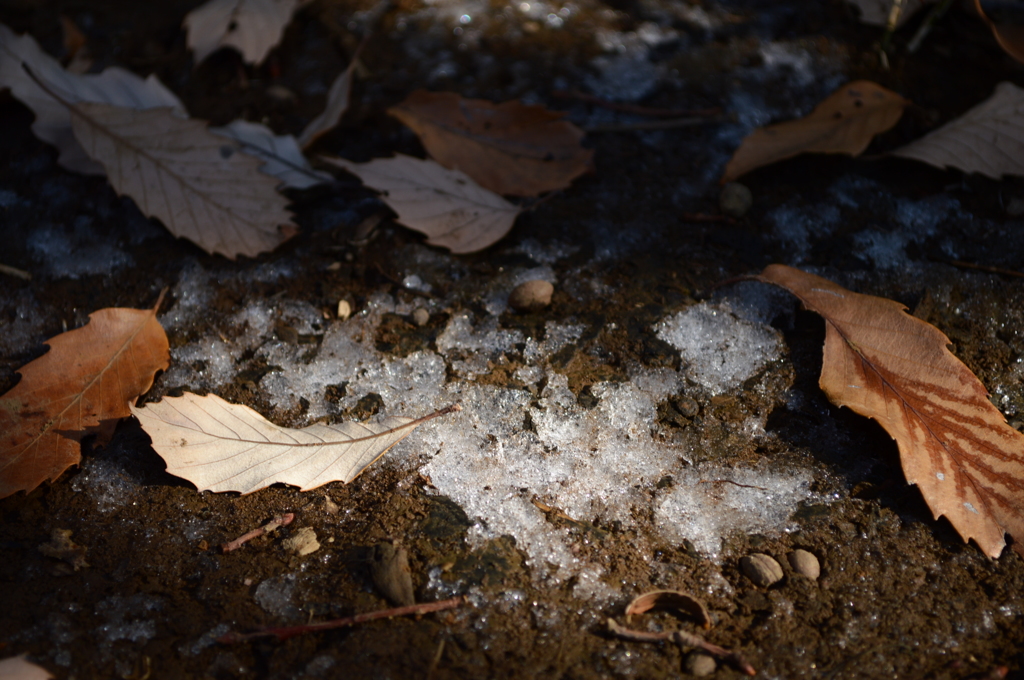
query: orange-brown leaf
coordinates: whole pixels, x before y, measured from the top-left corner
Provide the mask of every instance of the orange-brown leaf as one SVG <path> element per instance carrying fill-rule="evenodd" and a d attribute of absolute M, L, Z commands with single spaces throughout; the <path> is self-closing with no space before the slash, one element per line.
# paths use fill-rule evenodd
<path fill-rule="evenodd" d="M 20 368 L 21 382 L 0 398 L 0 499 L 22 490 L 30 491 L 47 479 L 53 481 L 69 467 L 80 462 L 80 439 L 92 431 L 109 436 L 117 420 L 130 415 L 129 405 L 151 386 L 156 372 L 167 367 L 169 362 L 168 339 L 156 316 L 156 310 L 108 308 L 94 312 L 86 326 L 61 334 L 49 340 L 50 352 Z"/>
<path fill-rule="evenodd" d="M 464 99 L 454 93 L 436 93 L 418 91 L 388 111 L 416 133 L 429 154 L 445 167 L 463 172 L 481 186 L 501 195 L 530 196 L 568 187 L 575 178 L 590 170 L 593 152 L 579 145 L 584 133 L 570 122 L 563 120 L 563 114 L 513 101 L 497 104 L 483 100 Z"/>
<path fill-rule="evenodd" d="M 938 329 L 906 313 L 903 305 L 892 300 L 851 292 L 826 279 L 782 265 L 771 265 L 757 278 L 782 287 L 797 296 L 806 307 L 826 318 L 826 336 L 820 386 L 832 402 L 878 421 L 897 442 L 907 482 L 918 485 L 935 518 L 945 515 L 965 540 L 973 539 L 990 557 L 998 557 L 1005 545 L 1004 533 L 1014 536 L 1018 552 L 1024 540 L 1024 436 L 1006 423 L 1001 413 L 988 401 L 986 389 L 974 374 L 946 348 L 950 340 Z"/>
<path fill-rule="evenodd" d="M 899 119 L 909 101 L 897 94 L 870 81 L 855 81 L 844 86 L 825 99 L 806 117 L 757 129 L 745 138 L 727 165 L 721 183 L 729 182 L 757 168 L 790 158 L 803 153 L 841 153 L 857 156 L 865 150 L 874 136 L 893 127 Z"/>
<path fill-rule="evenodd" d="M 1024 27 L 1016 24 L 1009 24 L 1000 25 L 990 19 L 983 10 L 980 0 L 975 0 L 975 8 L 980 17 L 988 26 L 997 42 L 1005 52 L 1019 62 L 1024 63 Z"/>

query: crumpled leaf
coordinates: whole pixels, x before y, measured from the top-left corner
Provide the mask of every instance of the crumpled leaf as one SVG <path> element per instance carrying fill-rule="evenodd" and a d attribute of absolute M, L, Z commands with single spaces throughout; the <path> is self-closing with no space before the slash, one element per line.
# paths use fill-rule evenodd
<path fill-rule="evenodd" d="M 312 145 L 318 138 L 332 129 L 338 124 L 349 106 L 351 88 L 356 64 L 360 49 L 356 52 L 347 68 L 333 82 L 328 93 L 324 111 L 310 122 L 299 135 L 298 144 L 304 149 Z"/>
<path fill-rule="evenodd" d="M 976 11 L 992 32 L 995 39 L 1005 52 L 1019 62 L 1024 63 L 1024 26 L 1009 22 L 1002 24 L 994 21 L 984 12 L 980 0 L 975 0 L 974 4 Z"/>
<path fill-rule="evenodd" d="M 895 0 L 847 0 L 860 10 L 860 21 L 866 24 L 886 27 Z M 896 26 L 901 26 L 922 8 L 936 0 L 902 0 L 902 5 Z"/>
<path fill-rule="evenodd" d="M 91 432 L 98 432 L 102 440 L 112 433 L 117 420 L 130 415 L 129 404 L 149 389 L 157 371 L 167 368 L 169 361 L 168 339 L 156 316 L 156 310 L 108 308 L 92 313 L 88 325 L 48 339 L 49 352 L 19 369 L 21 380 L 15 387 L 0 397 L 0 499 L 22 490 L 30 491 L 47 479 L 53 481 L 69 467 L 80 462 L 80 439 Z"/>
<path fill-rule="evenodd" d="M 60 152 L 58 162 L 67 169 L 87 174 L 104 174 L 103 167 L 84 153 L 72 132 L 71 115 L 67 107 L 40 87 L 24 69 L 23 63 L 31 69 L 32 73 L 67 102 L 97 102 L 137 109 L 168 108 L 185 117 L 185 106 L 153 75 L 143 79 L 132 73 L 116 67 L 108 68 L 98 75 L 79 75 L 68 72 L 53 58 L 44 52 L 30 35 L 16 36 L 6 25 L 0 24 L 0 89 L 10 88 L 13 95 L 36 114 L 32 129 L 38 138 L 56 147 Z"/>
<path fill-rule="evenodd" d="M 654 590 L 642 594 L 633 599 L 627 607 L 625 613 L 628 622 L 631 616 L 653 610 L 673 610 L 687 615 L 706 628 L 710 628 L 712 624 L 711 618 L 702 602 L 685 592 L 673 590 Z"/>
<path fill-rule="evenodd" d="M 329 158 L 323 159 L 355 174 L 366 184 L 382 193 L 382 199 L 396 212 L 401 223 L 428 236 L 428 243 L 448 248 L 454 253 L 469 253 L 484 249 L 504 237 L 512 227 L 520 209 L 490 191 L 479 186 L 463 173 L 456 170 L 449 170 L 430 160 L 422 160 L 399 154 L 389 159 L 376 159 L 368 163 L 360 164 L 341 159 Z"/>
<path fill-rule="evenodd" d="M 965 541 L 973 539 L 989 557 L 998 557 L 1005 545 L 1004 533 L 1014 536 L 1016 552 L 1024 553 L 1024 436 L 1006 423 L 1002 414 L 989 402 L 986 390 L 974 374 L 947 349 L 950 340 L 935 327 L 906 313 L 903 305 L 892 300 L 850 292 L 829 280 L 782 265 L 769 265 L 757 279 L 786 288 L 801 300 L 805 307 L 823 316 L 827 324 L 820 386 L 831 401 L 877 421 L 896 440 L 907 482 L 918 485 L 935 518 L 946 516 Z"/>
<path fill-rule="evenodd" d="M 187 32 L 187 46 L 194 52 L 194 63 L 199 64 L 215 51 L 223 47 L 232 47 L 239 51 L 247 63 L 260 64 L 271 50 L 280 42 L 284 31 L 301 0 L 210 0 L 185 16 L 183 26 Z"/>
<path fill-rule="evenodd" d="M 377 423 L 341 423 L 333 425 L 315 424 L 300 430 L 277 426 L 246 406 L 232 404 L 214 395 L 200 396 L 188 392 L 179 398 L 168 397 L 142 408 L 132 407 L 132 411 L 153 441 L 153 447 L 166 462 L 168 472 L 194 483 L 200 491 L 236 491 L 247 494 L 277 483 L 295 485 L 306 491 L 333 481 L 349 482 L 422 422 L 461 409 L 456 404 L 419 419 L 388 417 Z"/>
<path fill-rule="evenodd" d="M 6 658 L 0 661 L 0 678 L 7 680 L 49 680 L 54 677 L 44 668 L 27 660 L 26 655 L 24 654 L 18 656 Z"/>
<path fill-rule="evenodd" d="M 455 93 L 433 93 L 421 90 L 413 93 L 403 102 L 388 111 L 416 133 L 430 156 L 447 168 L 463 172 L 481 186 L 501 195 L 530 196 L 568 187 L 573 180 L 591 169 L 592 151 L 579 145 L 584 132 L 564 119 L 564 114 L 514 101 L 497 104 L 483 100 L 464 99 Z"/>
<path fill-rule="evenodd" d="M 303 189 L 334 180 L 330 173 L 314 170 L 302 153 L 295 138 L 290 135 L 277 136 L 265 125 L 242 120 L 235 120 L 225 127 L 209 128 L 211 133 L 229 138 L 240 144 L 243 152 L 261 158 L 264 162 L 260 171 L 281 181 L 285 187 Z"/>
<path fill-rule="evenodd" d="M 288 200 L 276 192 L 277 181 L 259 171 L 260 159 L 241 153 L 207 130 L 204 122 L 179 118 L 167 109 L 137 110 L 92 103 L 73 104 L 73 130 L 83 149 L 106 168 L 109 181 L 118 193 L 131 196 L 145 215 L 158 218 L 174 235 L 191 240 L 209 253 L 220 253 L 233 260 L 237 255 L 253 256 L 273 249 L 297 232 L 286 209 Z"/>
<path fill-rule="evenodd" d="M 1024 175 L 1024 90 L 1007 81 L 998 84 L 993 96 L 942 127 L 915 141 L 891 152 L 891 155 L 918 160 L 940 168 L 953 167 L 968 173 L 976 172 L 997 180 L 1004 175 Z"/>
<path fill-rule="evenodd" d="M 856 156 L 865 150 L 874 136 L 893 127 L 902 115 L 904 108 L 910 102 L 899 95 L 870 81 L 856 81 L 843 86 L 823 101 L 806 117 L 757 129 L 745 138 L 727 165 L 721 183 L 727 183 L 757 168 L 805 153 L 843 153 Z"/>

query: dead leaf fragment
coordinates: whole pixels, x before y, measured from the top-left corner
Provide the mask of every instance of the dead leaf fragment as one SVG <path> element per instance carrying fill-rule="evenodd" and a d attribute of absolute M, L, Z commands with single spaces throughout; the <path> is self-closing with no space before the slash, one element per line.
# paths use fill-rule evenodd
<path fill-rule="evenodd" d="M 520 209 L 489 190 L 479 186 L 463 173 L 456 170 L 449 170 L 430 160 L 422 160 L 400 154 L 390 159 L 377 159 L 360 165 L 343 159 L 327 158 L 323 159 L 355 174 L 367 185 L 381 192 L 383 200 L 396 212 L 401 223 L 428 236 L 428 244 L 445 247 L 458 254 L 474 252 L 484 249 L 504 237 L 511 229 Z"/>
<path fill-rule="evenodd" d="M 452 406 L 419 419 L 388 417 L 377 423 L 342 423 L 330 425 L 315 424 L 302 429 L 278 427 L 247 406 L 228 403 L 215 395 L 200 396 L 186 392 L 181 398 L 165 397 L 162 401 L 131 409 L 153 441 L 153 447 L 166 462 L 168 472 L 194 483 L 200 491 L 236 491 L 247 494 L 277 483 L 296 485 L 304 492 L 335 480 L 348 483 L 422 422 L 458 410 L 458 406 Z"/>
<path fill-rule="evenodd" d="M 680 612 L 690 617 L 706 628 L 710 628 L 712 624 L 711 618 L 703 604 L 697 599 L 685 592 L 673 590 L 657 590 L 647 592 L 634 598 L 627 607 L 625 613 L 628 621 L 632 615 L 639 614 L 654 610 L 666 611 L 673 610 Z"/>
<path fill-rule="evenodd" d="M 284 187 L 302 189 L 306 189 L 332 180 L 330 173 L 314 170 L 302 153 L 295 138 L 290 135 L 279 136 L 264 125 L 242 120 L 236 120 L 226 126 L 208 129 L 213 134 L 229 138 L 240 144 L 244 153 L 258 157 L 264 161 L 259 171 L 281 181 Z"/>
<path fill-rule="evenodd" d="M 74 571 L 90 566 L 85 560 L 86 548 L 76 544 L 71 540 L 72 532 L 71 530 L 57 528 L 52 530 L 50 541 L 39 545 L 37 550 L 45 556 L 64 561 L 73 567 Z"/>
<path fill-rule="evenodd" d="M 413 93 L 403 102 L 388 111 L 416 133 L 429 154 L 445 167 L 463 172 L 481 186 L 501 195 L 530 196 L 568 187 L 574 179 L 590 170 L 593 152 L 579 145 L 584 132 L 564 119 L 564 114 L 514 101 L 497 104 L 483 100 L 465 99 L 454 93 L 433 93 L 421 90 Z"/>
<path fill-rule="evenodd" d="M 297 232 L 286 209 L 289 200 L 276 192 L 277 181 L 259 171 L 260 159 L 239 152 L 222 138 L 210 133 L 203 122 L 179 118 L 167 109 L 138 110 L 93 103 L 80 103 L 72 106 L 74 134 L 88 155 L 103 164 L 111 184 L 118 193 L 131 196 L 145 215 L 158 218 L 175 236 L 187 238 L 211 254 L 219 253 L 233 260 L 239 254 L 251 257 L 272 250 Z"/>
<path fill-rule="evenodd" d="M 757 168 L 805 153 L 841 153 L 857 156 L 865 150 L 874 136 L 893 127 L 899 119 L 909 101 L 897 94 L 869 81 L 855 81 L 844 86 L 824 100 L 806 117 L 757 129 L 745 138 L 727 165 L 721 181 L 724 185 Z"/>
<path fill-rule="evenodd" d="M 314 529 L 310 527 L 303 527 L 298 529 L 296 533 L 282 541 L 282 547 L 287 551 L 293 553 L 298 556 L 304 556 L 317 551 L 321 546 L 317 539 L 316 534 Z"/>
<path fill-rule="evenodd" d="M 64 168 L 87 174 L 104 174 L 103 167 L 86 155 L 72 133 L 71 114 L 67 106 L 45 91 L 23 68 L 23 63 L 37 77 L 67 102 L 96 102 L 138 109 L 168 107 L 181 116 L 186 115 L 184 105 L 153 74 L 145 79 L 123 69 L 112 67 L 97 75 L 78 75 L 64 70 L 57 61 L 43 51 L 30 35 L 17 36 L 6 26 L 0 23 L 0 90 L 9 88 L 16 98 L 31 109 L 36 116 L 31 129 L 38 138 L 56 147 L 60 153 L 58 161 Z"/>
<path fill-rule="evenodd" d="M 974 0 L 975 9 L 981 18 L 989 28 L 997 42 L 1004 51 L 1019 62 L 1024 63 L 1024 26 L 1009 23 L 1000 25 L 990 19 L 984 11 L 980 0 Z"/>
<path fill-rule="evenodd" d="M 54 677 L 45 669 L 27 660 L 26 655 L 21 655 L 0 660 L 0 678 L 7 680 L 49 680 Z"/>
<path fill-rule="evenodd" d="M 892 152 L 891 155 L 918 160 L 940 168 L 952 167 L 968 173 L 976 172 L 998 180 L 1004 175 L 1024 175 L 1024 90 L 1008 82 L 1001 82 L 991 97 L 944 126 L 913 142 Z"/>
<path fill-rule="evenodd" d="M 918 485 L 935 518 L 946 516 L 965 541 L 973 539 L 989 557 L 998 557 L 1005 545 L 1005 532 L 1017 539 L 1014 548 L 1020 553 L 1024 534 L 1024 436 L 1009 425 L 987 398 L 987 392 L 975 375 L 946 348 L 950 340 L 936 328 L 906 313 L 903 305 L 892 300 L 851 292 L 828 280 L 782 265 L 769 265 L 757 279 L 786 288 L 801 300 L 805 307 L 820 314 L 827 323 L 820 386 L 831 401 L 877 421 L 896 440 L 907 482 Z"/>
<path fill-rule="evenodd" d="M 348 108 L 352 83 L 358 56 L 358 50 L 349 65 L 335 80 L 329 89 L 324 111 L 310 122 L 299 135 L 298 143 L 303 149 L 308 148 L 314 141 L 337 125 Z"/>
<path fill-rule="evenodd" d="M 80 439 L 89 432 L 98 431 L 102 437 L 110 435 L 117 420 L 130 415 L 129 404 L 149 389 L 157 371 L 167 368 L 169 361 L 168 339 L 155 314 L 156 310 L 109 308 L 94 312 L 86 326 L 56 336 L 47 341 L 49 352 L 20 369 L 21 381 L 0 398 L 0 499 L 21 490 L 31 491 L 46 479 L 53 481 L 69 467 L 80 462 Z"/>
<path fill-rule="evenodd" d="M 370 562 L 371 576 L 375 584 L 393 605 L 400 606 L 409 606 L 415 604 L 414 591 L 408 559 L 408 550 L 391 542 L 383 542 L 374 546 Z"/>
<path fill-rule="evenodd" d="M 185 16 L 183 26 L 187 32 L 187 46 L 194 52 L 194 63 L 199 64 L 215 51 L 223 47 L 232 47 L 240 52 L 247 63 L 260 64 L 271 50 L 280 42 L 285 28 L 290 21 L 295 9 L 301 4 L 300 0 L 211 0 Z"/>

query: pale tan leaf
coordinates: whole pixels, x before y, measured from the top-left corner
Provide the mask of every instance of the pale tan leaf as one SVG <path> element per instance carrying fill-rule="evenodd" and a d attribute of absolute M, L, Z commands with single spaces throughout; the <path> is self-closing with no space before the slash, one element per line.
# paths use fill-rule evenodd
<path fill-rule="evenodd" d="M 187 46 L 194 51 L 194 63 L 199 64 L 220 47 L 232 47 L 239 51 L 247 63 L 261 64 L 271 49 L 278 44 L 296 8 L 301 4 L 300 0 L 211 0 L 185 16 L 183 26 L 187 32 Z"/>
<path fill-rule="evenodd" d="M 498 194 L 520 196 L 536 196 L 541 193 L 568 187 L 575 178 L 590 170 L 593 151 L 582 147 L 583 131 L 564 119 L 564 114 L 514 101 L 497 104 L 483 100 L 465 99 L 454 93 L 433 93 L 421 90 L 413 93 L 403 102 L 387 111 L 415 131 L 428 153 L 445 167 L 463 172 L 481 186 Z"/>
<path fill-rule="evenodd" d="M 388 417 L 377 423 L 342 423 L 331 425 L 315 424 L 300 430 L 276 426 L 248 407 L 229 403 L 215 395 L 201 396 L 187 393 L 177 398 L 169 397 L 142 408 L 132 407 L 132 411 L 153 441 L 153 447 L 166 462 L 170 473 L 194 483 L 200 490 L 254 492 L 275 483 L 295 485 L 305 491 L 333 481 L 349 482 L 422 422 L 461 409 L 455 405 L 416 420 L 402 417 Z"/>
<path fill-rule="evenodd" d="M 348 108 L 354 72 L 357 61 L 358 51 L 348 66 L 333 82 L 328 93 L 324 111 L 308 124 L 300 134 L 298 140 L 299 146 L 306 149 L 318 138 L 336 126 Z"/>
<path fill-rule="evenodd" d="M 69 467 L 80 462 L 80 439 L 91 431 L 109 435 L 116 421 L 129 415 L 128 405 L 150 388 L 157 371 L 167 368 L 169 361 L 168 339 L 156 316 L 156 310 L 109 308 L 92 313 L 88 325 L 56 336 L 47 341 L 50 351 L 20 369 L 21 381 L 0 398 L 0 499 L 21 490 L 30 491 L 47 479 L 53 481 Z"/>
<path fill-rule="evenodd" d="M 294 137 L 290 135 L 278 136 L 264 125 L 242 120 L 236 120 L 226 126 L 208 129 L 211 133 L 232 139 L 240 145 L 243 152 L 258 157 L 264 161 L 260 171 L 281 181 L 285 187 L 301 189 L 305 189 L 333 180 L 332 176 L 326 172 L 314 170 L 302 153 Z"/>
<path fill-rule="evenodd" d="M 187 238 L 208 252 L 222 254 L 231 259 L 239 255 L 253 256 L 273 249 L 296 232 L 286 208 L 288 200 L 275 191 L 277 180 L 259 172 L 260 159 L 239 152 L 222 138 L 210 133 L 203 122 L 178 118 L 166 109 L 135 110 L 101 104 L 80 103 L 73 106 L 73 127 L 76 137 L 88 155 L 104 165 L 111 184 L 118 193 L 131 196 L 145 215 L 158 218 L 176 236 Z"/>
<path fill-rule="evenodd" d="M 895 0 L 847 0 L 860 10 L 860 21 L 866 24 L 878 26 L 887 26 Z M 900 11 L 897 22 L 897 27 L 901 26 L 923 7 L 936 0 L 902 0 Z"/>
<path fill-rule="evenodd" d="M 31 128 L 38 138 L 57 147 L 60 153 L 58 162 L 67 169 L 88 174 L 104 174 L 102 166 L 87 156 L 75 139 L 71 127 L 71 116 L 66 106 L 41 88 L 23 68 L 23 63 L 38 78 L 66 102 L 97 102 L 137 109 L 170 108 L 184 118 L 185 109 L 181 102 L 153 75 L 143 79 L 123 69 L 112 67 L 97 75 L 79 75 L 65 71 L 57 61 L 41 50 L 30 35 L 16 36 L 6 25 L 0 24 L 0 89 L 10 88 L 13 95 L 33 111 L 36 118 Z"/>
<path fill-rule="evenodd" d="M 898 122 L 908 101 L 897 94 L 869 81 L 855 81 L 842 87 L 820 103 L 809 115 L 797 120 L 789 121 L 757 129 L 745 138 L 726 167 L 721 182 L 727 183 L 757 168 L 805 153 L 841 153 L 857 156 L 865 150 L 874 136 L 889 129 Z"/>
<path fill-rule="evenodd" d="M 805 307 L 823 316 L 827 326 L 820 386 L 831 401 L 875 420 L 896 440 L 907 482 L 918 485 L 935 518 L 946 516 L 965 541 L 972 539 L 990 557 L 998 557 L 1005 545 L 1005 532 L 1016 538 L 1014 549 L 1024 553 L 1024 435 L 1008 425 L 1000 412 L 989 402 L 987 392 L 975 375 L 946 348 L 950 340 L 938 329 L 906 313 L 903 305 L 891 300 L 851 292 L 823 278 L 781 265 L 771 265 L 757 278 L 787 289 L 801 300 Z"/>
<path fill-rule="evenodd" d="M 993 96 L 944 126 L 915 141 L 892 152 L 891 155 L 918 160 L 940 168 L 952 167 L 969 173 L 974 172 L 996 179 L 1006 175 L 1024 175 L 1024 90 L 1008 82 L 998 84 Z"/>
<path fill-rule="evenodd" d="M 0 660 L 0 677 L 4 680 L 49 680 L 54 677 L 45 669 L 27 660 L 26 655 L 21 655 Z"/>
<path fill-rule="evenodd" d="M 447 169 L 432 161 L 398 155 L 390 159 L 378 159 L 362 164 L 331 158 L 323 159 L 356 174 L 366 184 L 382 193 L 382 199 L 396 212 L 401 223 L 428 236 L 428 243 L 448 248 L 455 253 L 469 253 L 484 249 L 504 237 L 512 227 L 520 209 L 493 193 L 479 186 L 463 173 Z"/>

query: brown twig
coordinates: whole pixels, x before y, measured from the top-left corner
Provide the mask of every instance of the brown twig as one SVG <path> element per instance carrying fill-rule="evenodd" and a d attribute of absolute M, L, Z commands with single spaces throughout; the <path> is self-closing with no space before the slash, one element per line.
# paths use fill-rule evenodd
<path fill-rule="evenodd" d="M 28 272 L 8 265 L 0 264 L 0 273 L 6 274 L 12 276 L 28 281 L 32 278 L 30 273 Z"/>
<path fill-rule="evenodd" d="M 239 548 L 252 539 L 262 536 L 275 530 L 280 527 L 290 524 L 294 519 L 294 513 L 286 513 L 276 517 L 266 524 L 246 533 L 230 542 L 221 545 L 221 549 L 223 553 L 230 552 Z"/>
<path fill-rule="evenodd" d="M 743 484 L 731 480 L 723 479 L 716 480 L 699 480 L 698 484 L 731 484 L 738 487 L 764 491 L 768 491 L 768 489 L 762 487 Z"/>
<path fill-rule="evenodd" d="M 279 640 L 285 640 L 301 634 L 352 626 L 363 622 L 408 615 L 420 615 L 459 607 L 467 601 L 465 597 L 461 596 L 431 603 L 418 604 L 376 611 L 358 615 L 316 623 L 286 627 L 266 628 L 249 633 L 229 632 L 217 638 L 217 642 L 224 644 L 233 644 L 263 637 L 275 637 Z"/>
<path fill-rule="evenodd" d="M 1019 278 L 1024 278 L 1024 273 L 990 266 L 955 260 L 953 260 L 948 263 L 954 267 L 970 269 L 1008 276 Z"/>
<path fill-rule="evenodd" d="M 669 118 L 676 117 L 705 116 L 713 116 L 722 113 L 721 107 L 716 107 L 684 110 L 648 107 L 609 101 L 602 98 L 575 90 L 556 90 L 551 93 L 555 97 L 565 99 L 574 99 L 611 110 L 638 115 Z"/>
<path fill-rule="evenodd" d="M 698 636 L 681 631 L 661 632 L 654 632 L 638 631 L 620 626 L 610 617 L 607 621 L 607 629 L 609 633 L 621 639 L 638 642 L 652 642 L 671 641 L 682 647 L 696 647 L 728 663 L 748 676 L 756 675 L 756 671 L 743 657 L 740 653 L 731 651 L 708 642 Z"/>

